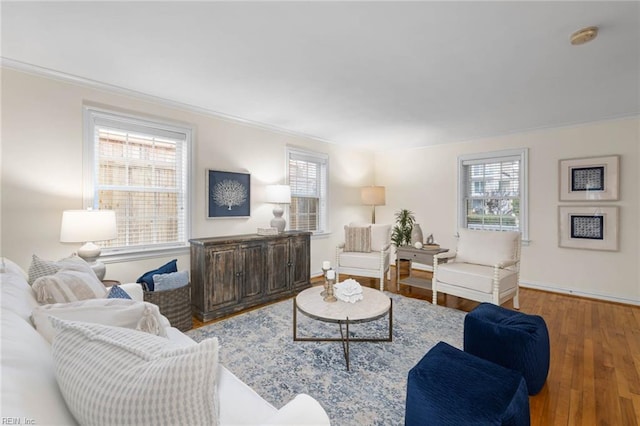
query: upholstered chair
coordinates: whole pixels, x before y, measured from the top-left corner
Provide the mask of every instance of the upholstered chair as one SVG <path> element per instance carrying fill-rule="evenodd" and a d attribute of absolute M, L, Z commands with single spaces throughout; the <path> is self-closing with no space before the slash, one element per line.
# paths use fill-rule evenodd
<path fill-rule="evenodd" d="M 493 231 L 460 229 L 456 250 L 443 253 L 434 256 L 434 261 L 432 285 L 433 295 L 433 304 L 437 304 L 437 293 L 449 294 L 468 299 L 500 305 L 512 298 L 515 309 L 519 309 L 519 275 L 521 236 L 520 232 L 506 231 Z M 440 263 L 446 258 L 449 263 Z"/>
<path fill-rule="evenodd" d="M 336 251 L 336 277 L 339 282 L 339 274 L 376 278 L 380 279 L 380 291 L 384 290 L 385 273 L 390 280 L 390 258 L 391 242 L 390 238 L 391 224 L 362 224 L 352 223 L 345 226 L 345 241 L 338 245 Z"/>

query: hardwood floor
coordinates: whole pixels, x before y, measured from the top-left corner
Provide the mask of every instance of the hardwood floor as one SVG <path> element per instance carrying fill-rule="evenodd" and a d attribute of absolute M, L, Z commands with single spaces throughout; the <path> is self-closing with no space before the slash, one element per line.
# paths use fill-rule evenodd
<path fill-rule="evenodd" d="M 551 347 L 551 364 L 547 381 L 540 394 L 530 397 L 531 426 L 562 425 L 610 425 L 631 426 L 640 424 L 640 307 L 632 306 L 522 288 L 520 294 L 520 312 L 539 315 L 545 319 L 549 330 Z M 479 303 L 451 296 L 438 295 L 438 304 L 469 312 Z M 401 286 L 399 293 L 406 296 L 431 301 L 431 291 Z M 378 288 L 377 280 L 355 277 L 363 285 Z M 395 269 L 392 267 L 392 281 L 385 286 L 388 291 L 396 292 Z M 418 276 L 430 276 L 429 272 L 417 272 Z M 513 309 L 511 300 L 503 306 Z M 314 283 L 319 283 L 320 279 L 313 279 Z M 203 324 L 194 322 L 198 326 Z"/>
<path fill-rule="evenodd" d="M 551 356 L 550 370 L 546 384 L 538 395 L 530 397 L 531 426 L 562 425 L 610 425 L 631 426 L 640 424 L 640 307 L 600 301 L 572 296 L 521 288 L 520 297 L 520 312 L 539 315 L 545 319 L 550 334 Z M 469 312 L 479 303 L 452 296 L 439 295 L 438 304 Z M 432 301 L 431 291 L 402 286 L 399 293 L 406 296 Z M 361 284 L 376 287 L 378 281 L 357 277 Z M 395 272 L 392 268 L 392 279 L 388 290 L 396 293 Z M 431 277 L 429 272 L 418 272 L 418 276 Z M 513 309 L 513 304 L 510 300 L 502 306 Z"/>

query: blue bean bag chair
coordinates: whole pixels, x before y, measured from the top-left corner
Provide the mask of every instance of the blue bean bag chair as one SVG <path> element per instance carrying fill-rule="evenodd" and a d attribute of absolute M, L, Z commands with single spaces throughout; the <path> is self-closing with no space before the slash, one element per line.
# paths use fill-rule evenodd
<path fill-rule="evenodd" d="M 462 351 L 441 341 L 430 350 L 408 374 L 405 422 L 405 426 L 483 425 L 528 426 L 530 422 L 529 402 L 526 384 L 522 376 L 519 372 L 505 368 Z"/>
<path fill-rule="evenodd" d="M 466 315 L 464 323 L 464 351 L 500 365 L 520 372 L 526 381 L 529 395 L 534 395 L 540 392 L 546 380 L 550 364 L 550 347 L 548 330 L 545 322 L 542 317 L 514 311 L 489 303 L 483 303 Z"/>

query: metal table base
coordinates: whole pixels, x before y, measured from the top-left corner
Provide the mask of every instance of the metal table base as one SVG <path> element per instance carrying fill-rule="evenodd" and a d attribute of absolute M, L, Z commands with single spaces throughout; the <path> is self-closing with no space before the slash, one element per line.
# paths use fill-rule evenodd
<path fill-rule="evenodd" d="M 392 332 L 393 322 L 392 318 L 393 302 L 391 298 L 389 309 L 386 313 L 380 316 L 365 320 L 350 321 L 348 317 L 344 320 L 328 320 L 320 318 L 303 313 L 313 319 L 325 322 L 337 322 L 339 325 L 341 337 L 337 338 L 303 337 L 299 337 L 297 333 L 297 307 L 296 300 L 294 297 L 293 302 L 293 341 L 300 341 L 323 342 L 341 342 L 345 359 L 347 371 L 350 371 L 350 350 L 349 346 L 350 342 L 392 342 Z M 349 336 L 349 324 L 368 322 L 384 317 L 384 315 L 388 315 L 388 337 L 380 338 L 353 338 Z M 343 331 L 343 323 L 346 330 Z"/>

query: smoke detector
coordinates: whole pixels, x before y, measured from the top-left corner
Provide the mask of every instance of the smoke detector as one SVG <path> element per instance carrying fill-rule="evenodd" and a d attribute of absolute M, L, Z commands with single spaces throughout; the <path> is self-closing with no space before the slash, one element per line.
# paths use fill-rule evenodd
<path fill-rule="evenodd" d="M 588 42 L 592 40 L 597 37 L 598 31 L 598 27 L 594 26 L 584 28 L 577 31 L 571 35 L 570 40 L 572 45 L 580 45 Z"/>

